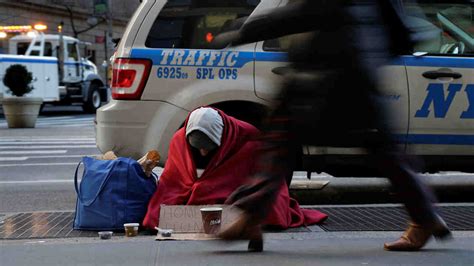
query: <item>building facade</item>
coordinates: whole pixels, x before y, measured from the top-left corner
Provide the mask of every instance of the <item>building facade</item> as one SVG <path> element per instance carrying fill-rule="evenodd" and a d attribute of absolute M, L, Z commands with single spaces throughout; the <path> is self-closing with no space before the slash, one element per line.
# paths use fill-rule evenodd
<path fill-rule="evenodd" d="M 112 33 L 112 39 L 116 40 L 121 37 L 129 19 L 140 3 L 140 0 L 26 0 L 0 0 L 0 26 L 45 24 L 48 28 L 43 32 L 46 34 L 58 34 L 58 26 L 62 24 L 62 30 L 64 35 L 72 36 L 77 38 L 82 41 L 90 43 L 87 47 L 89 60 L 93 61 L 97 65 L 102 77 L 106 78 L 105 71 L 105 67 L 102 67 L 103 63 L 112 55 L 114 49 L 112 41 L 107 42 L 106 36 L 109 29 Z M 7 33 L 6 37 L 0 39 L 0 53 L 8 53 L 8 39 L 20 33 Z M 110 4 L 110 14 L 108 17 L 106 10 L 104 14 L 104 4 Z"/>

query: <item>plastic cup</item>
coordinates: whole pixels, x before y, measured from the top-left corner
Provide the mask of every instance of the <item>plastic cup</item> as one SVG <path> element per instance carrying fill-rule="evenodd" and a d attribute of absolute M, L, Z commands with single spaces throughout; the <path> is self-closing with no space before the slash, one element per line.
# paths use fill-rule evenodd
<path fill-rule="evenodd" d="M 101 231 L 99 232 L 98 233 L 99 237 L 104 240 L 111 239 L 111 238 L 113 234 L 113 232 L 111 231 Z"/>
<path fill-rule="evenodd" d="M 138 235 L 138 233 L 139 223 L 126 223 L 125 225 L 124 223 L 125 235 L 128 237 L 133 237 Z"/>
<path fill-rule="evenodd" d="M 218 207 L 206 207 L 200 209 L 201 212 L 204 231 L 207 234 L 215 234 L 219 232 L 221 226 L 222 208 Z"/>

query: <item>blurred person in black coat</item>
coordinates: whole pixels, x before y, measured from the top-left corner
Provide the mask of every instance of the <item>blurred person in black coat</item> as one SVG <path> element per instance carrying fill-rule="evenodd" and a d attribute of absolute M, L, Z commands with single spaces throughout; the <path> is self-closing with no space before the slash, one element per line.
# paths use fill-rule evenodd
<path fill-rule="evenodd" d="M 408 228 L 399 240 L 383 245 L 386 250 L 417 250 L 424 246 L 430 237 L 445 238 L 450 236 L 450 231 L 434 206 L 435 196 L 419 179 L 407 160 L 399 153 L 389 132 L 383 106 L 377 100 L 377 68 L 398 55 L 412 51 L 412 46 L 417 40 L 430 36 L 429 32 L 416 32 L 407 26 L 397 8 L 389 0 L 369 0 L 361 1 L 339 0 L 308 0 L 291 2 L 287 6 L 274 9 L 250 20 L 239 29 L 218 35 L 214 41 L 215 45 L 236 45 L 271 39 L 303 32 L 292 45 L 288 54 L 291 65 L 286 70 L 279 103 L 266 122 L 263 139 L 265 143 L 259 158 L 259 166 L 250 183 L 237 189 L 226 201 L 244 211 L 237 221 L 220 232 L 219 237 L 226 240 L 249 239 L 249 250 L 258 251 L 264 250 L 260 223 L 273 199 L 281 182 L 290 181 L 293 169 L 289 162 L 296 156 L 295 145 L 302 144 L 347 147 L 363 146 L 373 154 L 380 170 L 392 183 L 411 218 Z"/>

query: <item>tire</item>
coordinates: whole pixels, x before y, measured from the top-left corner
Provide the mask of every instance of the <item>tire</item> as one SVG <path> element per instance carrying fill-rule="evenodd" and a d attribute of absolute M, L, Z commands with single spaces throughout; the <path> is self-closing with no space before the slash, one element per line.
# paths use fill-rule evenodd
<path fill-rule="evenodd" d="M 83 110 L 88 113 L 95 113 L 98 108 L 100 108 L 101 104 L 101 99 L 99 90 L 99 86 L 96 84 L 91 84 L 88 91 L 88 95 L 87 100 L 83 105 Z"/>
<path fill-rule="evenodd" d="M 45 106 L 47 104 L 43 103 L 42 103 L 39 110 L 39 114 L 42 114 Z"/>

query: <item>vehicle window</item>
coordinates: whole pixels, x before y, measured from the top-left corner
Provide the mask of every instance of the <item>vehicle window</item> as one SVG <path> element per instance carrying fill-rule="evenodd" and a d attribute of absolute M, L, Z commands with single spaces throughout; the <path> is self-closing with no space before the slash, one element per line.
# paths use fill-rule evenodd
<path fill-rule="evenodd" d="M 28 48 L 30 43 L 28 42 L 18 42 L 17 45 L 17 55 L 25 55 L 26 52 Z"/>
<path fill-rule="evenodd" d="M 434 39 L 418 44 L 415 48 L 415 52 L 427 52 L 431 54 L 448 54 L 453 55 L 474 54 L 474 39 L 473 6 L 466 1 L 446 0 L 442 1 L 428 0 L 410 1 L 405 0 L 403 4 L 405 13 L 411 21 L 413 23 L 422 27 L 430 24 L 436 26 L 440 31 L 439 35 Z"/>
<path fill-rule="evenodd" d="M 269 40 L 265 40 L 263 44 L 263 50 L 266 51 L 276 51 L 287 52 L 290 46 L 290 36 L 284 36 L 282 37 Z"/>
<path fill-rule="evenodd" d="M 239 28 L 259 3 L 259 0 L 176 0 L 172 0 L 167 2 L 154 23 L 145 42 L 146 46 L 152 48 L 178 48 L 207 49 L 211 47 L 209 45 L 217 34 L 233 29 Z"/>
<path fill-rule="evenodd" d="M 306 37 L 308 33 L 297 33 L 299 34 L 294 34 L 285 36 L 278 38 L 264 41 L 263 46 L 263 50 L 265 51 L 288 52 L 292 42 L 297 42 L 301 39 Z"/>
<path fill-rule="evenodd" d="M 20 55 L 24 55 L 27 51 L 28 48 L 30 44 L 30 42 L 20 42 L 18 43 L 17 44 L 17 54 Z M 53 52 L 52 45 L 50 42 L 45 42 L 44 51 L 44 56 L 53 56 Z M 31 55 L 35 56 L 39 56 L 39 52 L 37 51 L 32 51 Z M 35 45 L 40 45 L 40 42 L 36 42 Z"/>
<path fill-rule="evenodd" d="M 69 58 L 73 58 L 75 61 L 79 61 L 79 57 L 77 52 L 76 45 L 75 43 L 67 43 L 67 48 L 68 56 Z"/>
<path fill-rule="evenodd" d="M 49 42 L 45 42 L 44 51 L 44 56 L 53 56 L 53 51 L 52 44 Z"/>

